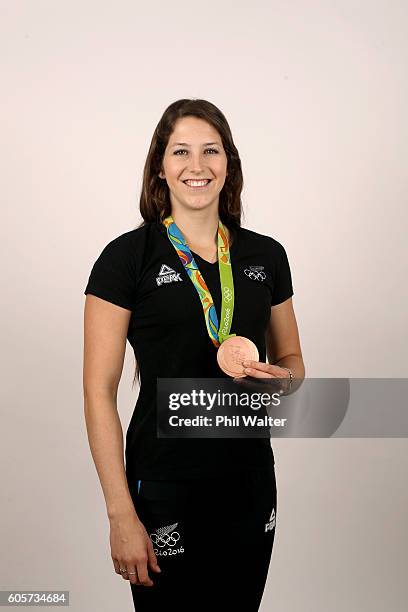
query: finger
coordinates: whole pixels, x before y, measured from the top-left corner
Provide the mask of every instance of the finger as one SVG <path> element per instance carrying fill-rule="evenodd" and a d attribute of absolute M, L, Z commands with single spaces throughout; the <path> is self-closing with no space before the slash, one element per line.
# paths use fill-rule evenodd
<path fill-rule="evenodd" d="M 148 554 L 148 562 L 153 571 L 160 572 L 161 572 L 161 570 L 157 562 L 157 558 L 154 552 L 153 544 L 149 537 L 147 546 Z"/>
<path fill-rule="evenodd" d="M 147 570 L 147 559 L 144 560 L 137 563 L 137 570 L 139 579 L 139 583 L 145 586 L 153 586 L 153 582 L 150 577 Z"/>
<path fill-rule="evenodd" d="M 247 360 L 243 362 L 245 371 L 248 370 L 251 372 L 259 372 L 268 374 L 268 377 L 281 378 L 287 378 L 287 371 L 275 365 L 262 362 L 258 361 Z"/>
<path fill-rule="evenodd" d="M 128 565 L 127 567 L 128 571 L 127 574 L 129 578 L 129 582 L 132 584 L 139 584 L 138 574 L 135 565 Z"/>
<path fill-rule="evenodd" d="M 269 364 L 267 364 L 260 362 L 252 361 L 248 361 L 248 366 L 244 367 L 244 373 L 253 377 L 260 378 L 274 378 L 275 376 Z"/>
<path fill-rule="evenodd" d="M 127 571 L 127 567 L 125 562 L 121 562 L 120 565 L 120 573 L 123 579 L 125 580 L 129 580 L 128 574 Z"/>
<path fill-rule="evenodd" d="M 119 561 L 116 559 L 112 558 L 113 563 L 115 571 L 117 574 L 121 575 L 120 568 L 125 566 L 120 566 Z"/>
<path fill-rule="evenodd" d="M 255 378 L 275 378 L 275 376 L 269 373 L 253 368 L 245 368 L 244 370 L 245 374 L 249 375 Z"/>

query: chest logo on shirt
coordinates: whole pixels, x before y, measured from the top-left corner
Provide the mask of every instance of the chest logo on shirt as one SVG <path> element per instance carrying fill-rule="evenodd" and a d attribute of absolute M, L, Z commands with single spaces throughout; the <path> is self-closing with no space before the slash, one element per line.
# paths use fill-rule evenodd
<path fill-rule="evenodd" d="M 159 274 L 156 278 L 156 282 L 158 286 L 163 285 L 161 284 L 175 282 L 184 280 L 180 277 L 180 273 L 176 273 L 173 269 L 165 264 L 162 264 L 160 270 Z"/>
<path fill-rule="evenodd" d="M 264 266 L 248 266 L 250 267 L 244 269 L 244 272 L 250 279 L 263 282 L 266 278 L 266 275 L 264 271 Z"/>

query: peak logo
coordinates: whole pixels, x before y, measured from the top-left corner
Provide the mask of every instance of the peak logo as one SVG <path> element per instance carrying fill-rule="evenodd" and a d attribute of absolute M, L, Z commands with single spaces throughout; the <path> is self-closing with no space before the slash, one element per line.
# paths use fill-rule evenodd
<path fill-rule="evenodd" d="M 165 264 L 162 264 L 160 270 L 159 274 L 156 278 L 156 282 L 158 286 L 168 283 L 182 281 L 180 274 L 175 272 L 172 268 Z"/>
<path fill-rule="evenodd" d="M 275 508 L 273 508 L 269 519 L 268 523 L 265 524 L 265 532 L 271 531 L 275 526 L 276 522 Z"/>

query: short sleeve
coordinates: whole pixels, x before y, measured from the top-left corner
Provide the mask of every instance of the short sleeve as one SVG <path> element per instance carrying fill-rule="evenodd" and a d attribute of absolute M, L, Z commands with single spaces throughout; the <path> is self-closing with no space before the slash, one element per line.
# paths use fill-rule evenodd
<path fill-rule="evenodd" d="M 275 251 L 276 263 L 274 267 L 273 280 L 273 287 L 271 301 L 271 306 L 279 304 L 290 298 L 294 294 L 292 282 L 292 277 L 289 263 L 285 248 L 279 242 L 275 241 Z"/>
<path fill-rule="evenodd" d="M 126 233 L 116 238 L 106 245 L 93 265 L 84 293 L 94 295 L 126 309 L 132 310 L 134 304 L 136 291 L 136 273 L 134 255 L 129 233 Z"/>

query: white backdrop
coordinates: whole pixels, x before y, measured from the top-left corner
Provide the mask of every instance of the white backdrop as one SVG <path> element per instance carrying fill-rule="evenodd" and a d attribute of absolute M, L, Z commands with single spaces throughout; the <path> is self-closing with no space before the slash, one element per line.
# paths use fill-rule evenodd
<path fill-rule="evenodd" d="M 407 208 L 408 4 L 403 1 L 257 1 L 246 5 L 212 0 L 200 5 L 177 1 L 169 3 L 17 0 L 0 4 L 2 145 L 1 149 L 3 220 L 1 226 L 2 320 L 2 534 L 1 589 L 65 589 L 71 592 L 71 608 L 74 612 L 133 610 L 129 585 L 114 573 L 109 553 L 109 524 L 86 436 L 82 405 L 83 293 L 92 264 L 107 241 L 136 226 L 143 166 L 154 128 L 165 108 L 178 98 L 206 98 L 226 114 L 243 163 L 245 227 L 274 237 L 285 246 L 293 272 L 294 302 L 307 374 L 311 377 L 407 377 Z M 401 612 L 407 608 L 407 441 L 403 439 L 273 440 L 278 488 L 277 531 L 262 612 Z M 118 400 L 123 426 L 126 430 L 138 392 L 131 389 L 134 360 L 129 346 Z"/>

